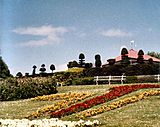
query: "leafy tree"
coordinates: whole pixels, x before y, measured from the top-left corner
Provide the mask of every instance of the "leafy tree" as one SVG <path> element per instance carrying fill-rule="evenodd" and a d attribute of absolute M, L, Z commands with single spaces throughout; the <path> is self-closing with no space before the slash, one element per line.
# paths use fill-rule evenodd
<path fill-rule="evenodd" d="M 72 61 L 70 61 L 67 65 L 68 68 L 71 68 L 71 65 Z"/>
<path fill-rule="evenodd" d="M 137 63 L 143 64 L 144 62 L 144 58 L 143 57 L 144 53 L 143 50 L 139 50 L 138 54 Z"/>
<path fill-rule="evenodd" d="M 77 61 L 71 61 L 67 64 L 68 68 L 79 67 L 79 63 L 78 65 Z"/>
<path fill-rule="evenodd" d="M 139 56 L 143 56 L 144 54 L 143 50 L 139 50 L 138 55 Z"/>
<path fill-rule="evenodd" d="M 160 53 L 152 51 L 150 52 L 147 53 L 147 54 L 153 57 L 160 59 Z"/>
<path fill-rule="evenodd" d="M 102 64 L 100 55 L 98 54 L 96 55 L 95 56 L 95 67 L 101 67 Z"/>
<path fill-rule="evenodd" d="M 84 61 L 85 57 L 83 53 L 80 53 L 79 56 L 79 63 L 81 67 L 86 64 L 85 63 L 85 61 L 84 63 L 85 59 Z"/>
<path fill-rule="evenodd" d="M 125 55 L 128 54 L 128 50 L 126 48 L 122 48 L 121 53 L 121 55 Z"/>
<path fill-rule="evenodd" d="M 91 63 L 85 63 L 85 68 L 92 68 L 93 64 Z"/>
<path fill-rule="evenodd" d="M 1 56 L 0 57 L 0 78 L 6 78 L 10 76 L 11 76 L 10 72 L 7 65 L 6 64 L 3 60 Z"/>
<path fill-rule="evenodd" d="M 55 65 L 51 64 L 50 69 L 52 72 L 52 74 L 55 69 Z"/>
<path fill-rule="evenodd" d="M 24 75 L 20 72 L 19 72 L 15 75 L 18 77 L 22 77 Z"/>
<path fill-rule="evenodd" d="M 124 65 L 129 64 L 130 64 L 130 62 L 128 56 L 128 50 L 125 48 L 124 47 L 121 51 L 121 55 L 122 59 L 121 64 L 126 64 Z"/>
<path fill-rule="evenodd" d="M 95 60 L 100 60 L 101 58 L 99 54 L 95 55 Z"/>
<path fill-rule="evenodd" d="M 29 75 L 29 73 L 25 73 L 25 76 L 28 77 Z"/>
<path fill-rule="evenodd" d="M 76 62 L 78 61 L 74 61 L 71 63 L 71 67 L 78 67 L 80 65 Z"/>
<path fill-rule="evenodd" d="M 37 68 L 35 64 L 33 67 L 32 75 L 35 75 L 36 73 L 36 68 Z"/>
<path fill-rule="evenodd" d="M 45 64 L 42 64 L 40 70 L 38 70 L 42 73 L 46 73 L 44 72 L 46 71 Z"/>

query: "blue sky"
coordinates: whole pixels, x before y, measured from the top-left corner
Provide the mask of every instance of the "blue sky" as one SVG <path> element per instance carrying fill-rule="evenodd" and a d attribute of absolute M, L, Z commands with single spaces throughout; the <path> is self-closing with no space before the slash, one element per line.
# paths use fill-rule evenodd
<path fill-rule="evenodd" d="M 159 48 L 160 32 L 160 0 L 86 0 L 12 0 L 0 0 L 0 9 L 1 7 L 0 16 L 0 42 L 1 54 L 4 60 L 7 64 L 12 74 L 16 74 L 19 70 L 23 73 L 27 72 L 32 73 L 32 66 L 35 65 L 38 67 L 37 74 L 41 64 L 45 63 L 48 73 L 50 64 L 55 64 L 57 70 L 61 70 L 65 69 L 68 62 L 74 60 L 78 61 L 78 57 L 81 52 L 85 54 L 86 62 L 90 62 L 94 63 L 94 57 L 96 54 L 100 54 L 104 64 L 109 58 L 114 58 L 120 54 L 120 49 L 124 46 L 130 49 L 130 41 L 134 40 L 136 46 L 133 48 L 137 50 L 143 49 L 145 53 L 151 51 L 160 52 Z"/>

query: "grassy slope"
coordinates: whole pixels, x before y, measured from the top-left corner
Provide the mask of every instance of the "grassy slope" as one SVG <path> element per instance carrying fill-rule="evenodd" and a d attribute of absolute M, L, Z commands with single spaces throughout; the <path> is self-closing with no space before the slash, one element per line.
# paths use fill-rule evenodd
<path fill-rule="evenodd" d="M 160 96 L 153 96 L 155 97 L 150 97 L 136 103 L 130 104 L 121 108 L 112 111 L 106 112 L 96 116 L 94 116 L 91 118 L 86 118 L 89 119 L 96 119 L 100 120 L 102 124 L 101 126 L 104 127 L 110 126 L 111 127 L 117 127 L 124 126 L 129 127 L 127 126 L 134 127 L 152 127 L 150 126 L 159 127 L 160 125 L 160 120 L 159 122 L 160 116 Z M 0 108 L 0 118 L 22 118 L 28 114 L 34 111 L 38 108 L 42 107 L 46 105 L 53 104 L 53 102 L 51 101 L 43 101 L 39 102 L 27 100 L 21 100 L 23 101 L 18 101 L 0 102 L 1 103 Z M 71 86 L 59 87 L 58 89 L 59 93 L 67 92 L 72 91 L 92 91 L 96 92 L 97 95 L 101 94 L 108 90 L 111 86 L 105 85 L 94 86 L 96 85 L 92 86 Z M 73 115 L 62 118 L 64 120 L 75 120 L 74 115 Z M 123 98 L 127 96 L 131 96 L 131 94 L 120 97 Z M 136 93 L 138 92 L 133 92 L 132 95 Z"/>

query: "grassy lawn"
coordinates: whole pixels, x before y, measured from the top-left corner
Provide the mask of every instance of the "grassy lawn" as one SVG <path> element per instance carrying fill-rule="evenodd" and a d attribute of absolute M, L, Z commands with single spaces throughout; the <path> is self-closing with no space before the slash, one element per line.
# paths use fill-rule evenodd
<path fill-rule="evenodd" d="M 159 127 L 160 125 L 160 97 L 158 96 L 154 96 L 156 97 L 150 97 L 144 100 L 131 104 L 128 105 L 121 108 L 117 109 L 107 112 L 101 114 L 93 117 L 90 119 L 99 119 L 102 123 L 102 127 L 107 127 L 105 126 L 112 127 L 149 127 Z"/>
<path fill-rule="evenodd" d="M 159 127 L 160 125 L 160 96 L 152 96 L 140 101 L 135 103 L 129 104 L 120 108 L 103 113 L 86 119 L 92 120 L 96 119 L 103 123 L 99 126 L 104 127 Z M 8 101 L 0 102 L 0 118 L 13 118 L 11 119 L 17 118 L 21 119 L 28 115 L 34 111 L 45 106 L 53 104 L 56 101 L 32 101 L 29 99 L 25 99 L 27 100 L 12 101 Z M 57 88 L 59 93 L 72 92 L 88 91 L 93 92 L 97 95 L 99 95 L 105 93 L 109 88 L 113 86 L 113 85 L 85 85 L 81 86 L 67 86 L 59 87 Z M 130 96 L 137 94 L 137 93 L 145 91 L 146 90 L 140 90 L 127 95 L 126 95 L 114 100 L 113 101 Z M 76 119 L 74 114 L 63 118 L 60 119 L 64 120 L 79 120 L 77 119 Z"/>

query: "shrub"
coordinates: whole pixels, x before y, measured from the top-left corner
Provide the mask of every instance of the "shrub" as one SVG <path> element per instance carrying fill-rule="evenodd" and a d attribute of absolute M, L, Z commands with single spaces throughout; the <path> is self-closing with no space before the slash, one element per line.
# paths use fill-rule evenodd
<path fill-rule="evenodd" d="M 137 81 L 137 77 L 135 76 L 126 76 L 126 83 L 136 83 Z"/>
<path fill-rule="evenodd" d="M 142 75 L 140 76 L 127 76 L 126 79 L 126 83 L 153 83 L 157 82 L 157 81 L 154 76 L 146 75 Z"/>
<path fill-rule="evenodd" d="M 99 76 L 103 75 L 102 68 L 90 68 L 86 70 L 85 69 L 84 73 L 86 76 L 91 77 L 95 76 Z"/>
<path fill-rule="evenodd" d="M 153 83 L 157 82 L 157 81 L 154 76 L 149 76 L 145 75 L 147 76 L 137 76 L 137 82 L 142 83 Z"/>
<path fill-rule="evenodd" d="M 92 77 L 89 77 L 85 78 L 74 78 L 72 81 L 72 85 L 90 85 L 94 84 L 94 78 Z"/>
<path fill-rule="evenodd" d="M 50 94 L 55 93 L 57 92 L 55 84 L 56 84 L 54 79 L 52 78 L 20 78 L 10 78 L 4 81 L 0 84 L 0 91 L 1 95 L 0 96 L 0 100 L 10 100 L 25 99 L 29 98 L 46 94 Z"/>

